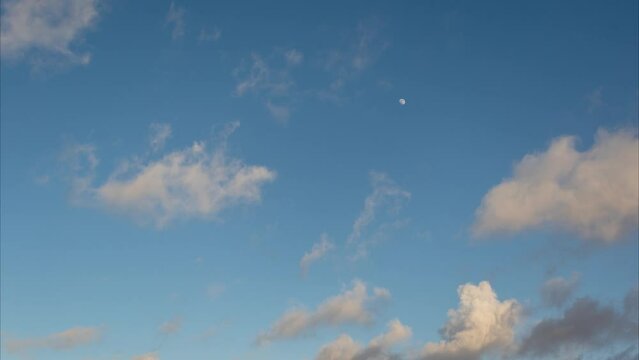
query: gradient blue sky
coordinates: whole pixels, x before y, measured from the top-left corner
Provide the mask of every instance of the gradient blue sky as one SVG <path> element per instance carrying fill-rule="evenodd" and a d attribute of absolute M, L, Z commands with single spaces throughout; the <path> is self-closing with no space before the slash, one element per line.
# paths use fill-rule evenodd
<path fill-rule="evenodd" d="M 425 344 L 442 340 L 439 331 L 448 321 L 447 310 L 458 308 L 458 285 L 488 281 L 500 301 L 514 298 L 523 309 L 513 330 L 515 347 L 542 318 L 560 317 L 575 299 L 586 296 L 615 309 L 638 283 L 637 193 L 617 186 L 617 174 L 636 189 L 639 184 L 620 168 L 636 172 L 638 84 L 638 1 L 462 1 L 252 2 L 77 0 L 52 1 L 2 0 L 1 135 L 1 323 L 3 359 L 130 359 L 143 354 L 163 359 L 314 359 L 323 346 L 345 333 L 364 346 L 396 318 L 413 330 L 411 338 L 391 349 L 405 358 L 417 358 Z M 630 151 L 617 156 L 592 157 L 604 165 L 588 173 L 600 186 L 576 176 L 556 180 L 569 191 L 578 188 L 575 207 L 555 203 L 526 212 L 531 203 L 515 197 L 484 204 L 494 210 L 502 205 L 526 218 L 521 227 L 501 218 L 489 231 L 474 231 L 482 220 L 478 210 L 490 190 L 515 176 L 514 168 L 528 154 L 545 155 L 555 139 L 575 135 L 574 148 L 585 155 L 607 141 Z M 180 207 L 149 210 L 138 202 L 157 198 L 151 185 L 108 197 L 104 186 L 116 182 L 124 184 L 167 155 L 188 153 L 196 140 L 227 161 L 225 171 L 260 169 L 269 173 L 229 195 L 221 195 L 217 208 L 192 216 L 193 197 Z M 388 290 L 392 296 L 370 310 L 374 320 L 364 325 L 351 321 L 312 328 L 298 337 L 259 344 L 256 340 L 287 311 L 300 306 L 309 310 L 350 288 L 356 280 Z M 604 359 L 637 340 L 595 348 L 580 342 L 559 346 L 548 358 Z M 579 281 L 560 308 L 544 307 L 540 289 L 548 279 L 572 279 Z M 75 327 L 95 328 L 94 338 L 60 350 L 54 336 Z M 300 260 L 324 235 L 333 246 L 302 275 Z M 608 236 L 599 231 L 602 217 L 619 223 L 619 232 Z M 352 239 L 357 220 L 367 217 L 366 198 L 374 217 L 363 223 L 361 236 Z M 171 129 L 165 142 L 149 143 L 158 128 Z M 582 210 L 595 215 L 580 226 L 570 219 Z M 77 155 L 99 159 L 94 169 L 85 161 L 74 165 Z M 174 184 L 171 202 L 189 191 Z M 543 171 L 535 168 L 521 177 L 523 184 Z M 475 354 L 490 359 L 504 355 L 498 351 Z M 540 190 L 532 185 L 526 194 L 534 199 Z M 609 140 L 596 141 L 598 132 L 608 132 Z M 87 188 L 78 189 L 78 180 L 88 180 Z M 127 162 L 125 174 L 115 174 Z"/>

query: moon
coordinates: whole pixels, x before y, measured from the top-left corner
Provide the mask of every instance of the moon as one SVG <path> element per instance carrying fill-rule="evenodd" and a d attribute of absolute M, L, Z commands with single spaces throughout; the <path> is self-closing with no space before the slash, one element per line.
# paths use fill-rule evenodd
<path fill-rule="evenodd" d="M 406 100 L 404 98 L 400 98 L 399 101 L 400 105 L 404 105 L 406 104 Z"/>

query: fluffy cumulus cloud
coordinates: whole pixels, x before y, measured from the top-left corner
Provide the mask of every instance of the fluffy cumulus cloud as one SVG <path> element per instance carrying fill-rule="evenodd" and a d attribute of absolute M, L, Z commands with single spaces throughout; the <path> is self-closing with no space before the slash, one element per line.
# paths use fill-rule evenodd
<path fill-rule="evenodd" d="M 513 347 L 514 339 L 514 328 L 520 319 L 521 307 L 516 300 L 508 300 L 500 301 L 489 283 L 485 281 L 477 285 L 469 284 L 462 285 L 457 289 L 460 301 L 458 309 L 450 310 L 448 314 L 449 320 L 440 331 L 444 339 L 440 342 L 426 344 L 422 351 L 421 359 L 428 360 L 469 360 L 480 359 L 484 354 L 492 352 L 505 353 Z"/>
<path fill-rule="evenodd" d="M 5 341 L 5 348 L 8 353 L 21 353 L 44 349 L 57 350 L 66 350 L 93 343 L 99 340 L 101 336 L 101 329 L 94 327 L 76 327 L 61 332 L 52 334 L 44 337 L 34 338 L 24 338 L 20 339 L 8 337 Z"/>
<path fill-rule="evenodd" d="M 10 0 L 2 2 L 2 15 L 0 21 L 0 49 L 3 58 L 18 59 L 28 55 L 33 62 L 47 61 L 43 55 L 60 59 L 70 63 L 83 64 L 89 63 L 91 58 L 90 54 L 78 52 L 72 48 L 95 23 L 98 17 L 97 0 L 52 0 L 48 1 L 34 0 Z"/>
<path fill-rule="evenodd" d="M 546 306 L 550 306 L 559 307 L 565 304 L 566 302 L 572 295 L 578 286 L 580 278 L 579 274 L 574 273 L 570 278 L 558 277 L 551 278 L 544 282 L 540 290 L 542 301 Z"/>
<path fill-rule="evenodd" d="M 519 350 L 520 355 L 538 357 L 548 356 L 555 357 L 576 350 L 590 349 L 591 350 L 626 341 L 635 342 L 639 335 L 639 326 L 637 316 L 637 293 L 636 288 L 626 296 L 623 309 L 618 310 L 611 306 L 601 304 L 595 300 L 588 298 L 578 299 L 570 308 L 566 309 L 561 317 L 544 319 L 534 326 L 528 335 L 523 338 Z"/>
<path fill-rule="evenodd" d="M 356 279 L 351 288 L 340 294 L 326 300 L 313 311 L 297 308 L 287 311 L 271 328 L 258 336 L 257 343 L 263 344 L 276 340 L 295 338 L 309 333 L 321 327 L 330 326 L 334 327 L 345 324 L 369 324 L 375 319 L 372 309 L 376 303 L 382 300 L 387 300 L 390 296 L 390 292 L 382 288 L 374 288 L 371 295 L 368 290 L 366 284 Z"/>
<path fill-rule="evenodd" d="M 364 202 L 364 206 L 361 212 L 354 222 L 351 233 L 348 238 L 348 244 L 358 246 L 354 258 L 360 258 L 366 256 L 369 248 L 380 236 L 379 235 L 390 228 L 395 227 L 402 222 L 387 223 L 381 222 L 379 226 L 372 230 L 368 239 L 362 240 L 363 236 L 374 223 L 377 217 L 385 216 L 379 212 L 387 211 L 387 213 L 396 214 L 406 200 L 410 199 L 411 194 L 398 186 L 395 183 L 388 175 L 378 172 L 370 172 L 370 178 L 372 189 L 372 193 L 367 196 Z"/>
<path fill-rule="evenodd" d="M 252 203 L 260 201 L 262 185 L 275 179 L 275 172 L 263 166 L 248 165 L 237 159 L 229 157 L 225 152 L 225 139 L 220 144 L 209 151 L 205 142 L 196 142 L 188 148 L 168 153 L 158 159 L 138 160 L 124 163 L 110 175 L 104 183 L 95 186 L 93 171 L 98 162 L 92 146 L 82 146 L 70 153 L 67 157 L 80 156 L 89 160 L 84 161 L 74 160 L 70 163 L 87 163 L 88 168 L 73 178 L 73 193 L 83 198 L 84 202 L 91 202 L 132 216 L 143 221 L 151 221 L 160 227 L 177 218 L 194 217 L 211 218 L 224 209 L 239 203 Z M 235 124 L 227 130 L 226 137 L 239 125 Z"/>
<path fill-rule="evenodd" d="M 390 353 L 390 348 L 400 343 L 407 341 L 412 336 L 412 332 L 411 328 L 401 323 L 399 320 L 395 319 L 388 323 L 388 328 L 386 332 L 371 340 L 367 346 L 363 347 L 349 336 L 345 334 L 341 335 L 337 339 L 323 347 L 316 356 L 314 360 L 389 360 L 394 358 L 394 355 Z"/>
<path fill-rule="evenodd" d="M 477 212 L 474 233 L 479 236 L 502 232 L 515 232 L 545 226 L 549 226 L 574 232 L 584 238 L 611 243 L 637 228 L 639 213 L 639 143 L 636 131 L 623 130 L 614 132 L 601 130 L 597 133 L 594 145 L 587 151 L 580 152 L 575 148 L 576 138 L 567 136 L 556 139 L 545 152 L 527 155 L 516 165 L 514 175 L 493 188 L 485 195 Z"/>
<path fill-rule="evenodd" d="M 313 245 L 310 251 L 306 252 L 300 261 L 300 267 L 302 274 L 306 275 L 311 264 L 317 261 L 323 257 L 329 252 L 334 249 L 335 245 L 331 242 L 327 234 L 322 234 L 319 242 Z"/>

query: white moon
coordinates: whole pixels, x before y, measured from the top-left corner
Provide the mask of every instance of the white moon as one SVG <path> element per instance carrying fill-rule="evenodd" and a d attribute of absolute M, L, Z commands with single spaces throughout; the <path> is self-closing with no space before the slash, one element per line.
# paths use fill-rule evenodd
<path fill-rule="evenodd" d="M 399 101 L 400 105 L 404 105 L 406 104 L 406 100 L 402 98 L 400 98 Z"/>

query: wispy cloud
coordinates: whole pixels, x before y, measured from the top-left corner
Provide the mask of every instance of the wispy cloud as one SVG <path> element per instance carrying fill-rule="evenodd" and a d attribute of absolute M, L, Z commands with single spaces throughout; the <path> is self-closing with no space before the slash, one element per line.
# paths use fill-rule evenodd
<path fill-rule="evenodd" d="M 226 208 L 242 203 L 255 203 L 261 200 L 261 189 L 264 184 L 273 181 L 276 176 L 275 172 L 263 166 L 246 165 L 238 159 L 229 157 L 226 152 L 226 139 L 240 123 L 235 123 L 228 127 L 219 145 L 208 151 L 206 142 L 195 142 L 190 147 L 165 154 L 160 159 L 140 160 L 124 163 L 113 172 L 106 181 L 98 185 L 94 185 L 96 167 L 98 162 L 94 147 L 90 145 L 77 145 L 68 150 L 66 157 L 75 168 L 72 186 L 73 194 L 85 204 L 94 204 L 128 214 L 141 221 L 151 221 L 160 227 L 177 218 L 187 218 L 191 217 L 210 218 Z"/>
<path fill-rule="evenodd" d="M 160 333 L 164 334 L 165 335 L 175 334 L 181 330 L 183 321 L 181 317 L 175 317 L 161 324 L 159 328 Z"/>
<path fill-rule="evenodd" d="M 604 105 L 603 96 L 603 89 L 600 87 L 594 90 L 589 94 L 586 96 L 587 104 L 588 102 L 587 109 L 590 114 Z"/>
<path fill-rule="evenodd" d="M 372 193 L 366 197 L 362 211 L 356 219 L 352 227 L 352 230 L 347 240 L 348 244 L 357 246 L 355 259 L 363 257 L 367 255 L 368 249 L 377 239 L 380 235 L 390 228 L 400 226 L 403 222 L 392 221 L 388 222 L 378 221 L 378 225 L 370 232 L 369 228 L 375 222 L 376 218 L 382 216 L 386 218 L 387 214 L 394 215 L 400 210 L 404 203 L 411 197 L 410 193 L 397 186 L 393 180 L 386 174 L 378 172 L 370 172 L 370 178 L 372 189 Z M 367 231 L 371 235 L 366 239 L 361 239 Z M 385 210 L 386 214 L 379 214 Z"/>
<path fill-rule="evenodd" d="M 172 39 L 175 40 L 184 36 L 185 32 L 185 12 L 184 8 L 176 5 L 175 2 L 171 2 L 169 10 L 166 17 L 166 24 L 172 26 L 171 35 Z"/>
<path fill-rule="evenodd" d="M 266 102 L 266 106 L 269 112 L 277 121 L 281 123 L 285 123 L 289 121 L 290 115 L 290 107 L 283 105 L 276 105 L 269 100 Z"/>
<path fill-rule="evenodd" d="M 484 197 L 476 215 L 474 234 L 480 236 L 503 232 L 510 233 L 547 226 L 573 231 L 584 238 L 608 243 L 613 242 L 637 227 L 639 216 L 639 142 L 636 130 L 622 130 L 611 133 L 600 129 L 590 150 L 580 152 L 575 147 L 576 141 L 574 137 L 566 136 L 556 139 L 545 152 L 526 155 L 516 166 L 513 177 L 504 181 L 490 190 Z"/>
<path fill-rule="evenodd" d="M 20 59 L 26 57 L 34 64 L 43 64 L 62 61 L 66 63 L 87 65 L 90 61 L 92 55 L 88 52 L 82 53 L 72 49 L 73 45 L 79 43 L 86 32 L 93 27 L 98 18 L 98 0 L 66 0 L 50 1 L 28 0 L 10 0 L 2 2 L 2 15 L 0 19 L 0 48 L 3 59 Z"/>
<path fill-rule="evenodd" d="M 167 139 L 171 137 L 172 131 L 170 124 L 160 123 L 152 123 L 150 126 L 150 133 L 149 142 L 150 146 L 153 151 L 158 151 L 163 148 Z"/>
<path fill-rule="evenodd" d="M 352 288 L 340 294 L 326 300 L 313 311 L 298 308 L 287 311 L 269 330 L 259 335 L 256 341 L 260 344 L 264 344 L 274 340 L 289 339 L 301 336 L 321 327 L 329 326 L 333 327 L 345 324 L 370 324 L 374 318 L 371 307 L 378 301 L 390 299 L 390 292 L 382 288 L 374 288 L 370 294 L 365 283 L 355 280 Z"/>
<path fill-rule="evenodd" d="M 332 342 L 322 347 L 314 360 L 385 360 L 396 359 L 393 355 L 389 353 L 390 348 L 398 344 L 409 340 L 412 335 L 412 329 L 401 323 L 399 320 L 395 319 L 388 323 L 386 332 L 371 340 L 368 345 L 364 347 L 344 333 Z"/>
<path fill-rule="evenodd" d="M 220 39 L 222 35 L 222 31 L 218 28 L 214 28 L 214 29 L 209 31 L 203 28 L 200 32 L 198 39 L 199 41 L 204 42 L 216 42 Z"/>
<path fill-rule="evenodd" d="M 561 307 L 568 301 L 578 287 L 580 279 L 579 274 L 575 273 L 569 278 L 556 277 L 546 280 L 541 288 L 541 292 L 542 302 L 547 306 Z"/>
<path fill-rule="evenodd" d="M 310 266 L 315 262 L 322 258 L 329 252 L 334 249 L 335 245 L 331 242 L 327 234 L 322 234 L 318 243 L 314 243 L 310 251 L 306 252 L 300 261 L 300 268 L 303 275 L 306 275 Z"/>
<path fill-rule="evenodd" d="M 294 49 L 290 49 L 284 53 L 285 58 L 288 65 L 292 65 L 293 66 L 298 65 L 302 62 L 304 57 L 302 52 L 298 50 Z"/>
<path fill-rule="evenodd" d="M 135 356 L 132 357 L 132 360 L 160 360 L 160 358 L 159 353 L 155 352 L 149 352 L 151 353 L 147 353 Z"/>
<path fill-rule="evenodd" d="M 31 351 L 47 349 L 54 350 L 66 350 L 90 344 L 99 340 L 101 336 L 101 332 L 100 328 L 94 327 L 76 327 L 61 332 L 52 334 L 44 337 L 15 339 L 7 337 L 4 344 L 8 353 L 26 353 Z"/>

